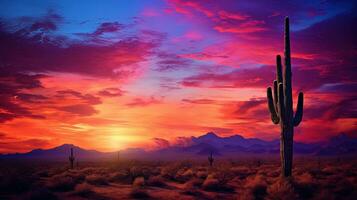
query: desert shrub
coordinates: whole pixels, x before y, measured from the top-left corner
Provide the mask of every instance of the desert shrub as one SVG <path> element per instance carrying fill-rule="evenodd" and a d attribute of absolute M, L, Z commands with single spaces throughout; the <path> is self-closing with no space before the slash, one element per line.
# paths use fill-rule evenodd
<path fill-rule="evenodd" d="M 86 180 L 87 183 L 94 185 L 107 185 L 108 183 L 106 179 L 103 175 L 97 174 L 94 174 L 86 176 L 85 180 Z"/>
<path fill-rule="evenodd" d="M 226 182 L 221 182 L 217 177 L 212 174 L 211 174 L 207 176 L 207 177 L 204 181 L 202 185 L 202 188 L 205 190 L 209 191 L 226 192 L 232 192 L 233 190 L 233 188 L 229 185 L 226 184 Z"/>
<path fill-rule="evenodd" d="M 70 177 L 76 182 L 74 183 L 78 183 L 76 184 L 83 182 L 85 179 L 86 178 L 84 174 L 78 171 L 74 171 L 74 170 L 72 171 L 68 171 L 62 174 L 62 175 Z"/>
<path fill-rule="evenodd" d="M 232 174 L 233 172 L 234 176 L 241 178 L 239 179 L 244 179 L 249 176 L 255 173 L 251 171 L 248 167 L 244 166 L 238 166 L 236 167 L 232 167 L 230 170 Z"/>
<path fill-rule="evenodd" d="M 184 188 L 197 188 L 201 187 L 204 181 L 204 180 L 196 178 L 194 178 L 188 181 L 184 184 Z"/>
<path fill-rule="evenodd" d="M 166 184 L 164 179 L 160 176 L 152 176 L 148 179 L 147 184 L 147 185 L 151 186 L 160 187 L 164 187 L 168 185 Z"/>
<path fill-rule="evenodd" d="M 116 172 L 109 174 L 108 180 L 111 182 L 120 182 L 129 183 L 130 181 L 130 177 L 128 173 L 122 170 L 123 171 Z"/>
<path fill-rule="evenodd" d="M 87 197 L 89 195 L 93 193 L 92 188 L 92 186 L 87 183 L 82 183 L 77 185 L 76 185 L 74 193 L 75 194 L 79 196 Z"/>
<path fill-rule="evenodd" d="M 146 179 L 148 179 L 151 175 L 151 169 L 147 167 L 143 167 L 141 171 L 141 175 Z"/>
<path fill-rule="evenodd" d="M 297 199 L 297 194 L 295 193 L 291 179 L 287 178 L 283 178 L 279 177 L 277 181 L 273 184 L 268 187 L 268 199 L 274 200 L 279 199 L 286 200 Z"/>
<path fill-rule="evenodd" d="M 338 196 L 342 196 L 346 199 L 350 199 L 347 197 L 356 195 L 357 186 L 352 184 L 350 181 L 341 177 L 341 179 L 334 184 L 336 185 L 334 191 Z"/>
<path fill-rule="evenodd" d="M 130 175 L 134 178 L 135 178 L 141 175 L 142 173 L 141 168 L 136 166 L 134 166 L 130 168 Z"/>
<path fill-rule="evenodd" d="M 36 173 L 36 175 L 40 177 L 49 177 L 49 172 L 47 170 L 43 170 Z"/>
<path fill-rule="evenodd" d="M 265 179 L 264 179 L 262 175 L 258 175 L 254 176 L 251 176 L 246 179 L 246 182 L 244 187 L 245 189 L 244 195 L 244 199 L 264 199 L 267 193 L 267 183 Z"/>
<path fill-rule="evenodd" d="M 219 181 L 211 174 L 209 175 L 208 175 L 202 185 L 202 188 L 206 190 L 213 190 L 213 191 L 217 190 L 217 189 L 219 186 Z"/>
<path fill-rule="evenodd" d="M 332 193 L 326 190 L 322 190 L 324 191 L 320 191 L 317 195 L 315 195 L 313 199 L 316 200 L 333 200 L 337 199 L 335 195 Z"/>
<path fill-rule="evenodd" d="M 40 187 L 42 188 L 37 188 L 33 190 L 32 190 L 28 193 L 27 193 L 23 199 L 28 200 L 56 200 L 58 199 L 56 195 L 46 188 Z"/>
<path fill-rule="evenodd" d="M 175 181 L 176 181 L 177 173 L 183 174 L 184 172 L 192 167 L 192 163 L 191 163 L 187 161 L 181 161 L 183 162 L 178 162 L 167 165 L 161 169 L 161 171 L 160 175 L 165 178 L 168 179 Z"/>
<path fill-rule="evenodd" d="M 81 174 L 88 175 L 95 173 L 95 169 L 91 167 L 85 167 L 87 168 L 83 168 L 79 170 L 78 170 Z"/>
<path fill-rule="evenodd" d="M 188 181 L 184 184 L 183 189 L 181 193 L 186 195 L 197 196 L 201 196 L 202 193 L 199 190 L 199 186 L 200 188 L 203 183 L 203 180 L 198 178 L 194 178 Z"/>
<path fill-rule="evenodd" d="M 136 199 L 146 199 L 150 198 L 150 196 L 147 191 L 141 188 L 133 188 L 131 192 L 130 193 L 130 197 Z"/>
<path fill-rule="evenodd" d="M 161 171 L 161 168 L 159 167 L 155 167 L 151 169 L 151 174 L 152 176 L 156 176 L 160 175 Z"/>
<path fill-rule="evenodd" d="M 161 173 L 160 173 L 162 177 L 172 180 L 175 180 L 176 175 L 178 170 L 179 170 L 176 166 L 170 165 L 171 166 L 167 166 L 163 168 L 162 167 Z"/>
<path fill-rule="evenodd" d="M 34 178 L 30 176 L 14 175 L 10 174 L 12 175 L 7 175 L 3 177 L 0 177 L 0 193 L 21 193 L 26 191 L 30 188 L 34 181 Z"/>
<path fill-rule="evenodd" d="M 311 175 L 310 173 L 306 172 L 296 177 L 295 178 L 294 187 L 300 198 L 305 199 L 312 198 L 316 192 L 317 188 L 317 184 L 316 184 L 314 179 Z"/>
<path fill-rule="evenodd" d="M 192 169 L 185 169 L 185 168 L 176 172 L 178 173 L 175 176 L 175 180 L 176 180 L 183 183 L 184 182 L 188 181 L 189 180 L 193 177 L 194 173 L 193 173 Z"/>
<path fill-rule="evenodd" d="M 140 188 L 144 186 L 145 184 L 145 182 L 144 177 L 137 177 L 133 182 L 132 186 L 134 187 L 132 188 Z"/>
<path fill-rule="evenodd" d="M 226 183 L 236 177 L 235 176 L 234 173 L 230 172 L 230 169 L 223 168 L 218 170 L 214 173 L 215 179 L 216 177 L 219 182 L 219 183 L 223 185 L 228 184 Z"/>
<path fill-rule="evenodd" d="M 327 166 L 321 170 L 321 171 L 325 177 L 326 176 L 332 175 L 338 171 L 338 168 L 337 168 L 333 166 Z"/>
<path fill-rule="evenodd" d="M 49 170 L 48 171 L 48 176 L 50 177 L 60 174 L 64 173 L 67 169 L 66 167 L 54 167 Z"/>
<path fill-rule="evenodd" d="M 46 184 L 48 188 L 53 189 L 51 190 L 62 191 L 68 191 L 73 190 L 75 185 L 76 185 L 75 181 L 72 177 L 59 175 L 55 175 L 57 176 L 54 176 L 49 179 L 48 180 Z"/>
<path fill-rule="evenodd" d="M 208 173 L 207 171 L 200 170 L 196 172 L 196 176 L 199 178 L 204 179 L 207 177 Z"/>
<path fill-rule="evenodd" d="M 150 175 L 150 171 L 149 168 L 145 167 L 140 167 L 134 166 L 130 168 L 129 172 L 132 179 L 132 180 L 136 180 L 134 179 L 138 177 L 143 177 L 147 179 Z"/>

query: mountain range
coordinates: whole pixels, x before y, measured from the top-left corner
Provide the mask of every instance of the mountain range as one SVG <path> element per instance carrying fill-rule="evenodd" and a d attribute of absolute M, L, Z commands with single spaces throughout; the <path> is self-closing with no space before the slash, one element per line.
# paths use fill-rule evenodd
<path fill-rule="evenodd" d="M 221 137 L 212 132 L 206 134 L 198 137 L 191 137 L 187 145 L 174 145 L 151 151 L 145 151 L 144 149 L 136 148 L 121 150 L 118 156 L 118 152 L 102 152 L 94 150 L 87 150 L 72 144 L 65 144 L 49 149 L 35 149 L 26 153 L 6 154 L 0 155 L 0 158 L 42 159 L 53 160 L 61 160 L 68 159 L 70 148 L 73 148 L 76 157 L 80 160 L 103 159 L 115 159 L 119 158 L 146 159 L 166 159 L 181 158 L 179 159 L 193 158 L 199 156 L 206 156 L 212 152 L 216 156 L 228 157 L 247 156 L 262 156 L 279 154 L 280 142 L 277 140 L 267 141 L 255 138 L 245 138 L 240 135 L 235 135 L 227 137 Z M 328 142 L 314 143 L 306 143 L 294 142 L 294 154 L 305 155 L 328 156 L 353 155 L 357 154 L 357 139 L 348 136 L 344 134 L 341 134 L 332 138 Z"/>

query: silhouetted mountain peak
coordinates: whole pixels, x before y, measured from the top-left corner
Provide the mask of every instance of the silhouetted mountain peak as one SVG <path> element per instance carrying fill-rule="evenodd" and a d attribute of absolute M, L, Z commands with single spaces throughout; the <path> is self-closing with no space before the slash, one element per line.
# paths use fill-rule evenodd
<path fill-rule="evenodd" d="M 339 141 L 341 142 L 352 139 L 347 135 L 348 134 L 342 133 L 340 134 L 330 138 L 330 142 L 334 142 Z"/>
<path fill-rule="evenodd" d="M 63 144 L 54 148 L 71 148 L 78 147 L 73 144 Z"/>
<path fill-rule="evenodd" d="M 218 135 L 213 132 L 209 132 L 204 135 L 197 137 L 200 139 L 213 139 L 220 138 Z"/>
<path fill-rule="evenodd" d="M 121 156 L 132 158 L 146 158 L 156 156 L 159 158 L 165 155 L 168 158 L 176 157 L 172 155 L 195 155 L 206 156 L 212 152 L 216 155 L 228 156 L 232 156 L 254 154 L 279 154 L 279 140 L 267 141 L 256 138 L 245 138 L 240 135 L 234 135 L 226 137 L 221 137 L 211 131 L 205 134 L 197 137 L 191 137 L 187 146 L 173 146 L 155 151 L 145 151 L 144 149 L 136 148 L 131 148 L 119 151 Z M 35 149 L 28 153 L 1 155 L 5 157 L 53 159 L 58 160 L 67 160 L 70 152 L 70 148 L 73 148 L 76 159 L 80 160 L 106 157 L 107 158 L 117 158 L 117 151 L 113 152 L 101 152 L 94 150 L 90 150 L 84 149 L 73 144 L 65 144 L 49 149 Z M 341 134 L 331 138 L 327 143 L 311 143 L 309 144 L 294 142 L 294 153 L 317 155 L 351 155 L 357 153 L 357 139 L 344 134 Z"/>
<path fill-rule="evenodd" d="M 228 138 L 233 139 L 245 139 L 243 136 L 239 135 L 236 134 L 236 135 L 229 136 Z"/>

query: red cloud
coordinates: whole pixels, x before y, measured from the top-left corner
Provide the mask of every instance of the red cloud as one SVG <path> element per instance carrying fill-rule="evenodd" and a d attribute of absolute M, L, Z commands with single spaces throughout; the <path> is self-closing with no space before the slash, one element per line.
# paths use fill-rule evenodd
<path fill-rule="evenodd" d="M 124 93 L 125 92 L 118 88 L 105 88 L 105 89 L 98 92 L 98 95 L 103 96 L 111 97 L 115 97 L 122 96 Z"/>
<path fill-rule="evenodd" d="M 130 102 L 126 104 L 127 106 L 132 107 L 143 106 L 147 106 L 149 105 L 161 103 L 162 100 L 158 99 L 154 97 L 151 97 L 146 99 L 144 98 L 135 98 Z"/>
<path fill-rule="evenodd" d="M 91 105 L 85 104 L 75 104 L 77 105 L 72 105 L 60 107 L 57 109 L 64 111 L 75 114 L 81 116 L 89 116 L 98 113 L 98 111 L 94 109 Z"/>
<path fill-rule="evenodd" d="M 210 99 L 182 99 L 183 102 L 195 104 L 217 104 L 218 102 L 218 101 Z"/>
<path fill-rule="evenodd" d="M 57 36 L 49 34 L 43 35 L 43 31 L 38 32 L 34 32 L 25 28 L 17 31 L 6 30 L 0 26 L 0 50 L 2 57 L 2 63 L 6 66 L 11 66 L 12 71 L 53 72 L 60 72 L 75 73 L 98 77 L 112 77 L 125 79 L 136 71 L 128 66 L 144 61 L 150 55 L 152 50 L 158 46 L 159 41 L 151 35 L 151 38 L 145 37 L 138 38 L 134 37 L 122 38 L 121 41 L 108 43 L 106 42 L 97 44 L 101 41 L 92 38 L 88 41 L 78 41 L 74 42 L 63 36 Z M 116 23 L 104 23 L 96 30 L 95 35 L 100 35 L 107 32 L 117 31 L 119 25 Z"/>
<path fill-rule="evenodd" d="M 271 66 L 264 66 L 259 68 L 251 69 L 238 69 L 233 71 L 229 73 L 222 74 L 212 73 L 205 73 L 185 78 L 182 82 L 181 82 L 183 86 L 190 87 L 198 87 L 219 88 L 237 88 L 252 87 L 250 88 L 257 87 L 265 87 L 269 84 L 269 80 L 265 77 L 270 77 L 274 78 L 274 71 L 273 73 L 274 68 Z"/>
<path fill-rule="evenodd" d="M 51 144 L 50 143 L 48 140 L 38 139 L 20 139 L 12 137 L 7 136 L 7 134 L 1 133 L 0 134 L 0 153 L 7 152 L 22 152 L 27 151 L 30 149 L 38 149 L 39 147 L 44 148 L 42 147 L 47 147 Z"/>
<path fill-rule="evenodd" d="M 102 23 L 96 30 L 93 34 L 97 36 L 100 35 L 104 34 L 105 33 L 111 33 L 116 32 L 122 29 L 123 27 L 123 25 L 122 25 L 117 22 L 104 22 L 106 23 Z"/>
<path fill-rule="evenodd" d="M 236 24 L 224 22 L 215 26 L 214 29 L 220 32 L 225 32 L 236 33 L 240 34 L 241 33 L 252 33 L 259 32 L 267 30 L 267 28 L 262 25 L 264 25 L 264 21 L 252 20 L 241 23 L 237 24 Z"/>
<path fill-rule="evenodd" d="M 166 148 L 170 147 L 170 142 L 168 140 L 160 138 L 154 138 L 152 139 L 155 144 L 155 149 L 159 149 Z"/>
<path fill-rule="evenodd" d="M 234 13 L 228 12 L 224 10 L 222 10 L 218 12 L 219 17 L 222 19 L 229 19 L 240 20 L 244 20 L 248 18 L 248 16 L 243 14 L 238 13 Z"/>

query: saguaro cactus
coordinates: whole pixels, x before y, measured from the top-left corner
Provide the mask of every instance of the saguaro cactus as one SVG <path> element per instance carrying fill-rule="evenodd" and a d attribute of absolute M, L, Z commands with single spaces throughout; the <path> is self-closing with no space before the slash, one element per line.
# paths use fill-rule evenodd
<path fill-rule="evenodd" d="M 214 159 L 213 158 L 213 154 L 211 151 L 209 158 L 208 156 L 208 160 L 211 167 L 213 164 Z"/>
<path fill-rule="evenodd" d="M 277 55 L 276 59 L 277 65 L 277 72 L 276 79 L 273 83 L 273 95 L 271 87 L 267 87 L 267 97 L 269 110 L 271 114 L 271 118 L 274 124 L 280 124 L 281 129 L 280 146 L 281 163 L 282 175 L 285 177 L 291 176 L 292 169 L 293 153 L 293 146 L 294 126 L 298 126 L 302 119 L 303 113 L 303 93 L 301 92 L 299 93 L 297 107 L 295 116 L 293 110 L 292 87 L 291 79 L 292 75 L 291 68 L 290 41 L 289 24 L 289 19 L 288 17 L 285 18 L 284 35 L 284 65 L 285 69 L 282 72 L 282 63 L 280 55 Z"/>
<path fill-rule="evenodd" d="M 71 148 L 71 152 L 69 158 L 70 164 L 70 168 L 73 169 L 74 163 L 75 158 L 73 154 L 73 148 Z"/>

